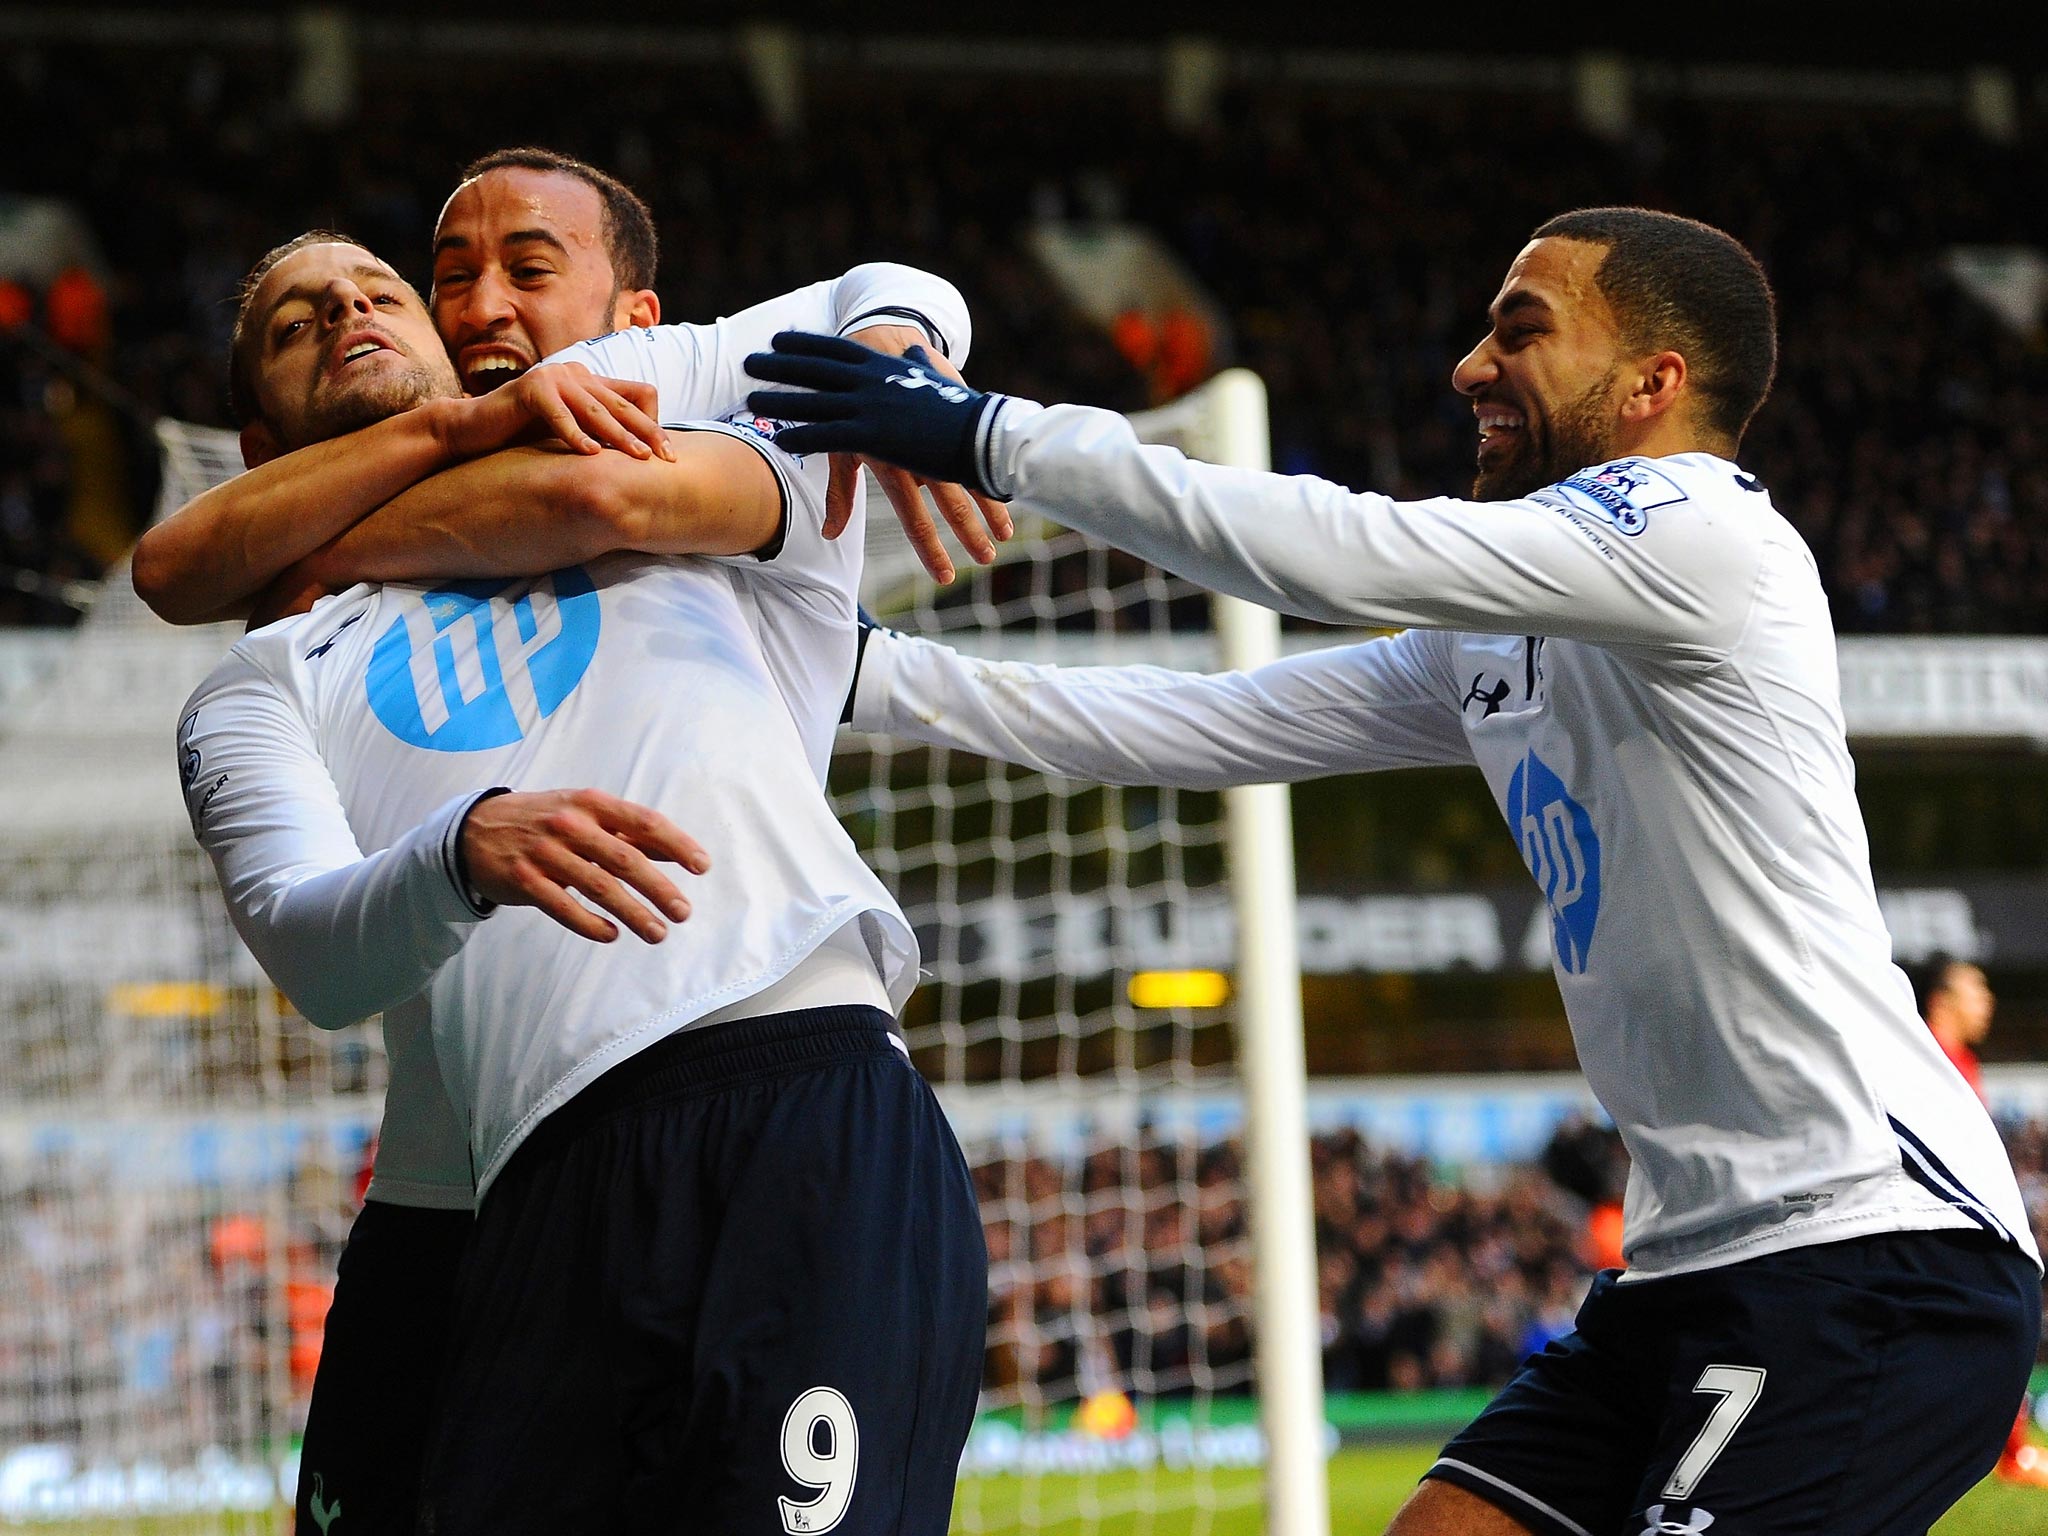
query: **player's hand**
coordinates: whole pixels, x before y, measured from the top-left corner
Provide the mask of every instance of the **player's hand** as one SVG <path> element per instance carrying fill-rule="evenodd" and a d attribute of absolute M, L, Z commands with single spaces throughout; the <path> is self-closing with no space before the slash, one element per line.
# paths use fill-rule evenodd
<path fill-rule="evenodd" d="M 658 455 L 673 462 L 674 454 L 667 434 L 658 423 L 658 391 L 649 384 L 601 377 L 579 362 L 539 366 L 485 395 L 449 401 L 443 407 L 441 438 L 452 458 L 472 458 L 519 442 L 556 441 L 574 452 L 593 454 L 610 447 L 644 460 Z"/>
<path fill-rule="evenodd" d="M 491 903 L 536 907 L 575 934 L 600 943 L 616 939 L 619 926 L 583 903 L 602 909 L 648 943 L 657 943 L 668 933 L 667 921 L 686 921 L 691 906 L 673 881 L 656 867 L 656 860 L 672 862 L 699 876 L 710 869 L 710 857 L 700 845 L 660 813 L 594 789 L 491 795 L 474 804 L 460 831 L 460 848 L 473 892 Z"/>
<path fill-rule="evenodd" d="M 746 372 L 767 382 L 800 386 L 798 392 L 758 390 L 748 396 L 748 406 L 758 415 L 801 423 L 777 433 L 776 443 L 791 452 L 855 452 L 881 458 L 926 476 L 972 487 L 988 495 L 976 461 L 976 426 L 998 399 L 945 376 L 921 347 L 912 347 L 899 359 L 840 337 L 786 330 L 773 337 L 775 351 L 749 355 Z"/>
<path fill-rule="evenodd" d="M 939 583 L 950 583 L 956 571 L 919 487 L 929 489 L 933 501 L 970 556 L 984 566 L 995 560 L 996 543 L 1010 539 L 1014 527 L 1007 508 L 1000 502 L 955 483 L 922 476 L 883 461 L 852 453 L 832 453 L 823 534 L 828 538 L 839 538 L 851 517 L 855 487 L 863 464 L 873 471 L 923 566 Z M 924 343 L 924 333 L 916 326 L 887 324 L 864 327 L 849 334 L 847 339 L 888 355 L 901 356 Z M 957 369 L 944 357 L 926 357 L 927 365 L 953 381 L 965 383 Z"/>

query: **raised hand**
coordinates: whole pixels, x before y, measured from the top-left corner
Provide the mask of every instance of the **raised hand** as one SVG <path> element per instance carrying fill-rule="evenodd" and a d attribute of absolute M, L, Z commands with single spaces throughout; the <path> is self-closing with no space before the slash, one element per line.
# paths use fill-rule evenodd
<path fill-rule="evenodd" d="M 954 483 L 921 476 L 887 462 L 851 453 L 836 453 L 832 455 L 823 533 L 828 538 L 838 538 L 851 518 L 854 490 L 863 464 L 874 473 L 922 564 L 939 583 L 951 582 L 956 570 L 919 488 L 929 489 L 932 500 L 969 555 L 981 565 L 994 561 L 997 543 L 1012 537 L 1013 523 L 1004 504 Z M 853 331 L 847 339 L 889 355 L 902 356 L 916 347 L 927 366 L 955 382 L 965 382 L 950 360 L 923 354 L 924 332 L 912 325 L 880 324 Z"/>
<path fill-rule="evenodd" d="M 785 331 L 775 337 L 776 351 L 749 356 L 747 372 L 764 381 L 801 386 L 804 392 L 754 391 L 748 404 L 758 415 L 806 423 L 779 433 L 777 443 L 793 452 L 851 452 L 877 457 L 926 477 L 990 494 L 976 460 L 976 432 L 983 413 L 998 398 L 972 389 L 917 345 L 898 358 L 864 347 L 852 339 Z M 950 579 L 950 562 L 942 576 L 929 552 L 945 560 L 929 515 L 918 501 L 913 514 L 898 503 L 899 516 L 935 577 Z"/>
<path fill-rule="evenodd" d="M 613 916 L 647 943 L 659 943 L 669 930 L 660 913 L 676 923 L 687 919 L 691 906 L 675 884 L 654 865 L 657 859 L 675 863 L 699 876 L 710 869 L 710 858 L 701 845 L 656 811 L 594 789 L 489 795 L 472 806 L 460 833 L 461 854 L 473 893 L 494 904 L 534 906 L 574 933 L 600 943 L 616 939 L 619 927 L 576 899 L 576 895 Z"/>

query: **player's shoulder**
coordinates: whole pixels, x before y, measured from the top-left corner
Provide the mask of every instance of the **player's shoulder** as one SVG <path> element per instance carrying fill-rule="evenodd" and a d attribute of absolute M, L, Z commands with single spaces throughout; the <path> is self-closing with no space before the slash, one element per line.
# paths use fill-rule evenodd
<path fill-rule="evenodd" d="M 1732 519 L 1753 521 L 1773 512 L 1763 485 L 1732 462 L 1706 452 L 1656 457 L 1625 456 L 1586 467 L 1533 494 L 1533 499 L 1596 521 L 1631 540 Z"/>
<path fill-rule="evenodd" d="M 700 349 L 700 325 L 666 324 L 627 328 L 571 344 L 542 360 L 546 364 L 572 362 L 584 365 L 600 375 L 647 383 L 660 388 L 671 371 L 692 366 Z"/>
<path fill-rule="evenodd" d="M 774 449 L 777 457 L 793 464 L 803 464 L 809 456 L 791 453 L 779 441 L 783 434 L 800 423 L 763 416 L 743 406 L 714 419 L 710 424 L 755 444 L 764 444 Z"/>
<path fill-rule="evenodd" d="M 758 452 L 768 463 L 783 488 L 786 512 L 797 506 L 821 513 L 829 479 L 829 461 L 826 455 L 790 453 L 779 441 L 782 434 L 799 423 L 766 417 L 742 407 L 718 417 L 678 424 L 682 430 L 710 431 L 735 438 Z"/>
<path fill-rule="evenodd" d="M 384 589 L 372 584 L 359 584 L 344 591 L 321 599 L 307 612 L 283 618 L 244 634 L 219 661 L 199 690 L 199 695 L 233 686 L 266 685 L 286 694 L 296 691 L 305 681 L 310 668 L 366 633 Z"/>

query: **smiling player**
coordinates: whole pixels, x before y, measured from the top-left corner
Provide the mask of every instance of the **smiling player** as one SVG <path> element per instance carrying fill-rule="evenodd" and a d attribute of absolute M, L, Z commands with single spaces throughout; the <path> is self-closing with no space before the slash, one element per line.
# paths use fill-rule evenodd
<path fill-rule="evenodd" d="M 636 464 L 676 452 L 661 423 L 743 414 L 743 356 L 787 323 L 843 329 L 889 348 L 923 342 L 964 360 L 971 335 L 967 313 L 951 283 L 911 268 L 876 262 L 709 325 L 657 325 L 654 224 L 642 201 L 604 171 L 546 149 L 500 150 L 470 166 L 436 226 L 434 322 L 482 394 L 413 390 L 418 370 L 447 360 L 407 355 L 383 316 L 415 296 L 367 254 L 359 263 L 360 313 L 351 309 L 332 368 L 284 386 L 296 411 L 324 408 L 345 374 L 350 384 L 319 434 L 278 435 L 278 410 L 257 409 L 258 333 L 237 334 L 229 382 L 251 468 L 148 532 L 134 555 L 136 588 L 167 618 L 189 621 L 242 613 L 269 582 L 273 612 L 369 578 L 540 573 L 614 550 L 651 548 L 650 507 L 618 492 Z M 304 1439 L 297 1528 L 315 1533 L 314 1479 L 357 1529 L 408 1529 L 417 1497 L 435 1363 L 450 1331 L 457 1263 L 471 1230 L 477 1168 L 417 1017 L 403 1011 L 384 1023 L 392 1067 L 369 1194 L 343 1255 Z M 832 543 L 799 521 L 773 559 L 744 558 L 731 573 L 751 603 L 751 628 L 799 728 L 806 761 L 821 784 L 853 657 L 853 596 L 862 546 L 846 461 L 833 463 L 823 525 L 852 522 L 850 535 Z M 460 473 L 539 431 L 577 452 L 544 462 L 559 484 L 543 518 L 513 499 L 465 493 Z M 532 367 L 533 359 L 570 349 L 583 366 Z M 938 488 L 941 506 L 978 517 L 962 493 Z M 892 471 L 884 487 L 914 500 L 915 481 Z"/>
<path fill-rule="evenodd" d="M 916 343 L 931 348 L 948 372 L 965 362 L 971 342 L 970 318 L 957 290 L 943 279 L 896 263 L 872 262 L 710 324 L 660 325 L 654 223 L 642 199 L 609 173 L 552 150 L 528 147 L 500 150 L 470 165 L 436 225 L 432 314 L 473 398 L 437 401 L 281 457 L 205 492 L 142 536 L 133 556 L 133 581 L 150 608 L 174 624 L 245 616 L 268 585 L 409 486 L 453 464 L 545 431 L 586 455 L 611 447 L 641 456 L 661 450 L 658 418 L 671 421 L 720 417 L 743 407 L 745 355 L 790 325 L 849 334 L 891 353 Z M 1010 525 L 1001 505 L 942 482 L 925 482 L 941 512 L 974 559 L 988 561 Z M 916 476 L 883 465 L 877 476 L 933 575 L 950 580 L 952 564 L 922 505 Z M 837 456 L 828 489 L 827 534 L 836 534 L 854 518 L 859 474 L 853 456 Z M 231 373 L 231 405 L 245 415 L 248 380 Z M 534 362 L 562 354 L 580 368 L 540 370 Z"/>
<path fill-rule="evenodd" d="M 1551 908 L 1555 972 L 1584 1069 L 1631 1151 L 1623 1270 L 1598 1278 L 1571 1334 L 1530 1359 L 1494 1403 L 1451 1443 L 1392 1527 L 1397 1536 L 1640 1536 L 1835 1531 L 1918 1536 L 1993 1464 L 2032 1364 L 2041 1317 L 2040 1264 L 2009 1162 L 1983 1109 L 1916 1019 L 1877 905 L 1843 725 L 1829 610 L 1810 553 L 1734 455 L 1775 369 L 1774 301 L 1755 259 L 1720 230 L 1645 209 L 1591 209 L 1549 220 L 1516 257 L 1491 310 L 1489 332 L 1452 374 L 1479 427 L 1474 499 L 1400 502 L 1319 481 L 1194 464 L 1103 411 L 990 397 L 830 337 L 786 337 L 751 372 L 818 393 L 756 392 L 757 410 L 819 424 L 786 432 L 787 446 L 873 451 L 929 473 L 952 473 L 1214 588 L 1330 623 L 1417 626 L 1398 636 L 1207 679 L 1153 668 L 1053 668 L 968 662 L 938 647 L 876 634 L 863 656 L 855 723 L 1092 779 L 1209 787 L 1421 764 L 1476 764 Z"/>
<path fill-rule="evenodd" d="M 857 560 L 823 537 L 824 465 L 803 466 L 752 430 L 690 422 L 660 458 L 525 446 L 473 458 L 422 481 L 350 529 L 346 555 L 398 576 L 549 574 L 519 580 L 366 582 L 245 638 L 193 696 L 179 738 L 193 822 L 248 947 L 309 1020 L 331 1028 L 382 1012 L 392 1083 L 373 1199 L 351 1238 L 336 1299 L 340 1375 L 322 1375 L 303 1460 L 301 1526 L 407 1531 L 423 1486 L 428 1528 L 441 1532 L 660 1530 L 678 1503 L 715 1528 L 941 1533 L 979 1382 L 986 1267 L 972 1186 L 945 1119 L 890 1028 L 915 976 L 916 940 L 825 804 L 821 768 L 847 678 L 841 657 L 774 643 L 787 609 L 846 614 L 848 658 Z M 315 233 L 276 249 L 250 275 L 236 329 L 251 460 L 316 445 L 340 427 L 450 399 L 458 386 L 422 303 L 390 268 L 341 236 Z M 449 1198 L 477 1204 L 473 1251 L 457 1290 L 452 1260 L 471 1224 Z M 696 874 L 694 910 L 654 861 L 681 861 Z M 666 817 L 670 811 L 708 830 L 717 866 Z"/>
<path fill-rule="evenodd" d="M 161 615 L 180 623 L 240 614 L 273 582 L 268 611 L 286 611 L 360 580 L 422 575 L 535 574 L 614 550 L 650 547 L 649 508 L 615 492 L 634 461 L 675 453 L 660 423 L 727 416 L 743 409 L 743 356 L 787 324 L 846 331 L 888 349 L 921 342 L 964 362 L 972 336 L 968 313 L 951 283 L 909 267 L 875 262 L 708 325 L 659 325 L 654 224 L 642 200 L 603 170 L 550 150 L 528 147 L 497 151 L 469 166 L 436 223 L 432 319 L 472 394 L 415 388 L 418 371 L 446 360 L 406 356 L 382 317 L 414 296 L 366 253 L 359 265 L 361 312 L 350 318 L 332 369 L 291 385 L 297 409 L 323 407 L 345 373 L 350 385 L 319 434 L 278 435 L 274 412 L 257 409 L 258 334 L 237 333 L 229 382 L 250 471 L 202 495 L 144 536 L 133 557 L 135 586 Z M 469 1146 L 416 1018 L 404 1012 L 384 1024 L 392 1066 L 372 1181 L 342 1259 L 304 1439 L 297 1529 L 314 1536 L 313 1478 L 359 1530 L 409 1528 L 426 1440 L 433 1368 L 449 1332 L 457 1261 L 470 1232 L 476 1179 Z M 800 728 L 807 762 L 822 783 L 838 707 L 851 674 L 860 527 L 848 459 L 833 461 L 823 529 L 853 524 L 847 537 L 740 564 L 733 575 L 753 597 L 752 628 Z M 510 499 L 461 494 L 443 472 L 471 465 L 539 432 L 578 452 L 547 464 L 561 483 L 544 519 Z M 935 487 L 938 504 L 973 534 L 981 515 L 957 488 Z M 909 505 L 918 495 L 913 477 L 884 468 L 883 487 Z M 950 571 L 936 534 L 921 545 L 937 575 Z M 535 367 L 535 360 L 567 351 L 581 366 Z M 964 540 L 979 557 L 994 551 L 986 533 Z"/>

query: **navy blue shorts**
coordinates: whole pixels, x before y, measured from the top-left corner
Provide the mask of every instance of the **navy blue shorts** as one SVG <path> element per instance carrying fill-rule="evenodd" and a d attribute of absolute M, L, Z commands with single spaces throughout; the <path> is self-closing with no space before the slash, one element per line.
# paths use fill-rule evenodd
<path fill-rule="evenodd" d="M 1977 1232 L 1886 1233 L 1792 1250 L 1697 1273 L 1622 1284 L 1613 1270 L 1598 1276 L 1570 1334 L 1531 1358 L 1495 1401 L 1447 1445 L 1427 1476 L 1463 1487 L 1544 1536 L 1789 1536 L 1918 1536 L 1993 1467 L 2012 1425 L 2034 1358 L 2041 1323 L 2041 1272 L 2013 1246 Z"/>
<path fill-rule="evenodd" d="M 930 1089 L 892 1040 L 887 1014 L 845 1006 L 732 1022 L 671 1037 L 615 1068 L 547 1119 L 515 1154 L 483 1202 L 465 1269 L 426 1476 L 420 1529 L 432 1536 L 590 1536 L 695 1530 L 741 1536 L 833 1531 L 843 1536 L 943 1536 L 980 1382 L 988 1267 L 975 1194 L 960 1150 Z"/>
<path fill-rule="evenodd" d="M 302 1443 L 295 1523 L 296 1536 L 345 1536 L 348 1531 L 408 1532 L 414 1527 L 436 1378 L 451 1328 L 459 1267 L 472 1224 L 470 1211 L 423 1209 L 373 1200 L 365 1202 L 342 1253 Z"/>

